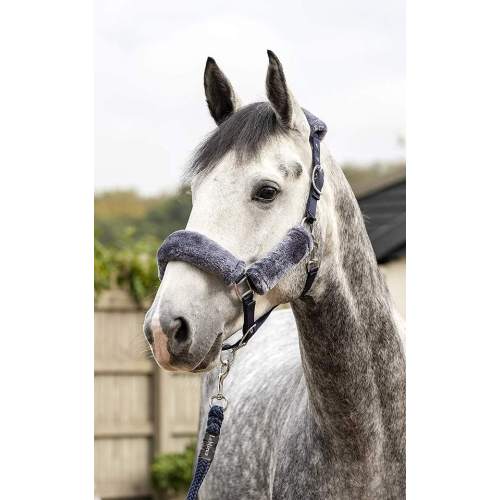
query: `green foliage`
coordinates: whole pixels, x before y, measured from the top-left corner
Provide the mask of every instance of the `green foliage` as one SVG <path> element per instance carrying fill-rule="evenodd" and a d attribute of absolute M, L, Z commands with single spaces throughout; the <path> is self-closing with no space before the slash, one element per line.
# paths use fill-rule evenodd
<path fill-rule="evenodd" d="M 151 468 L 151 476 L 153 487 L 157 490 L 169 493 L 177 493 L 187 491 L 189 487 L 193 470 L 193 466 L 195 458 L 195 444 L 193 443 L 182 453 L 163 454 L 156 457 Z"/>
<path fill-rule="evenodd" d="M 95 200 L 94 290 L 97 298 L 102 291 L 115 285 L 127 291 L 141 305 L 150 300 L 154 294 L 159 283 L 157 275 L 156 252 L 163 239 L 172 232 L 185 227 L 191 208 L 191 195 L 185 192 L 154 198 L 143 198 L 130 191 L 117 191 L 98 195 Z"/>
<path fill-rule="evenodd" d="M 155 238 L 161 241 L 169 234 L 174 231 L 185 227 L 191 208 L 191 194 L 184 191 L 151 199 L 129 192 L 114 191 L 96 196 L 94 205 L 95 213 L 95 231 L 104 246 L 119 247 L 122 240 L 138 241 L 144 238 Z"/>
<path fill-rule="evenodd" d="M 132 190 L 114 190 L 100 193 L 95 196 L 94 203 L 95 214 L 97 219 L 114 218 L 124 216 L 134 219 L 141 219 L 152 208 L 164 200 L 165 196 L 151 197 L 144 197 Z"/>
<path fill-rule="evenodd" d="M 175 231 L 184 228 L 187 222 L 192 206 L 190 193 L 181 192 L 174 196 L 167 197 L 146 213 L 144 220 L 138 229 L 141 237 L 148 235 L 155 237 L 162 242 L 166 236 Z"/>
<path fill-rule="evenodd" d="M 139 241 L 134 241 L 132 231 L 127 231 L 115 247 L 106 247 L 95 237 L 94 244 L 94 288 L 96 299 L 103 290 L 108 289 L 115 285 L 129 292 L 132 298 L 140 305 L 151 299 L 155 292 L 159 283 L 157 274 L 156 253 L 159 243 L 155 238 L 145 238 Z"/>
<path fill-rule="evenodd" d="M 156 239 L 152 238 L 148 238 L 135 242 L 131 239 L 130 243 L 123 241 L 123 246 L 120 250 L 113 252 L 114 264 L 116 271 L 116 282 L 118 286 L 128 291 L 137 303 L 141 304 L 152 299 L 156 291 L 159 284 L 156 260 L 156 252 L 160 243 Z"/>
<path fill-rule="evenodd" d="M 111 287 L 112 279 L 112 272 L 113 266 L 111 254 L 109 250 L 96 239 L 94 239 L 94 285 L 95 295 L 98 296 L 100 292 Z"/>

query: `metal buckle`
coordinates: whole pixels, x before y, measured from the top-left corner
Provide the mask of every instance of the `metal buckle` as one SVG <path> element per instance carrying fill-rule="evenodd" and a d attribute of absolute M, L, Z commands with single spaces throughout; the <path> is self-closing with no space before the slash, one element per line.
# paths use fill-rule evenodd
<path fill-rule="evenodd" d="M 253 290 L 248 279 L 246 275 L 241 279 L 241 280 L 235 283 L 234 282 L 233 288 L 234 287 L 236 293 L 240 300 L 243 300 L 243 298 L 253 293 Z"/>
<path fill-rule="evenodd" d="M 319 264 L 320 266 L 319 260 L 317 256 L 318 249 L 318 245 L 317 241 L 313 238 L 313 247 L 309 255 L 309 259 L 306 266 L 307 271 L 309 272 L 316 269 L 319 269 Z"/>
<path fill-rule="evenodd" d="M 319 260 L 316 258 L 311 258 L 307 263 L 307 267 L 306 265 L 307 272 L 312 272 L 310 271 L 315 270 L 319 269 Z"/>
<path fill-rule="evenodd" d="M 237 350 L 247 345 L 249 335 L 254 332 L 255 328 L 255 324 L 253 324 L 242 336 L 238 343 L 238 346 L 234 349 Z"/>

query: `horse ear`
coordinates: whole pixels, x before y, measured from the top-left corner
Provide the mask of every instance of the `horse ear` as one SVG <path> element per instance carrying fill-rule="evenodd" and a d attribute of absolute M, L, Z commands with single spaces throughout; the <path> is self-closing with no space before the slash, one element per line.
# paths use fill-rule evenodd
<path fill-rule="evenodd" d="M 277 56 L 270 50 L 268 50 L 269 63 L 266 80 L 266 86 L 267 96 L 274 110 L 282 124 L 289 128 L 295 129 L 305 133 L 307 136 L 309 133 L 309 127 L 304 114 L 300 106 L 287 86 L 283 68 Z"/>
<path fill-rule="evenodd" d="M 235 112 L 240 106 L 240 102 L 233 89 L 229 81 L 220 69 L 213 58 L 209 57 L 207 59 L 204 75 L 204 85 L 206 98 L 210 114 L 218 125 Z"/>

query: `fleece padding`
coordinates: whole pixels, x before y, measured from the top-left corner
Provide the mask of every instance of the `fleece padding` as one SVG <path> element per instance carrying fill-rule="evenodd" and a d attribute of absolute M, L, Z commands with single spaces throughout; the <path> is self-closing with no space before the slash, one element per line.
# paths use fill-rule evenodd
<path fill-rule="evenodd" d="M 166 266 L 169 261 L 183 261 L 189 263 L 202 270 L 218 276 L 228 285 L 234 282 L 243 275 L 245 268 L 245 263 L 237 258 L 217 243 L 202 234 L 193 231 L 181 230 L 173 233 L 163 242 L 157 253 L 158 270 L 160 279 L 162 279 Z"/>
<path fill-rule="evenodd" d="M 163 243 L 157 253 L 159 276 L 162 279 L 168 261 L 183 261 L 191 264 L 202 270 L 220 277 L 224 283 L 228 285 L 236 282 L 245 273 L 245 263 L 208 237 L 196 232 L 183 230 L 172 233 Z M 246 273 L 256 293 L 265 294 L 294 266 L 300 262 L 314 248 L 311 233 L 302 226 L 295 226 L 289 230 L 283 240 L 263 258 L 256 262 L 247 269 Z"/>
<path fill-rule="evenodd" d="M 293 226 L 287 233 L 283 240 L 272 250 L 264 257 L 255 263 L 247 269 L 247 275 L 255 292 L 262 295 L 266 293 L 275 286 L 284 275 L 293 267 L 303 260 L 303 258 L 309 254 L 313 247 L 313 240 L 310 232 L 302 226 Z"/>

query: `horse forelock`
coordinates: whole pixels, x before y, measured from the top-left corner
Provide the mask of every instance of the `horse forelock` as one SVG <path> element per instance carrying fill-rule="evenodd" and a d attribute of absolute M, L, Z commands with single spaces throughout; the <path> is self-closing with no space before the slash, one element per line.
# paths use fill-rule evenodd
<path fill-rule="evenodd" d="M 195 150 L 190 163 L 184 175 L 185 181 L 189 181 L 193 176 L 211 169 L 229 152 L 233 152 L 237 163 L 242 164 L 258 157 L 263 147 L 273 138 L 284 136 L 289 133 L 289 129 L 282 125 L 270 104 L 266 102 L 256 102 L 243 107 L 223 121 Z"/>

